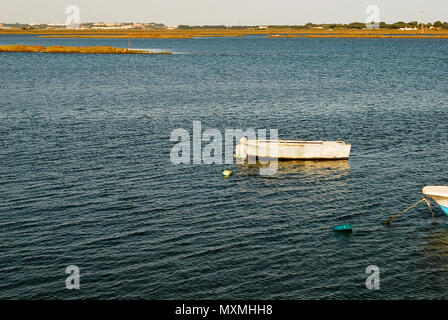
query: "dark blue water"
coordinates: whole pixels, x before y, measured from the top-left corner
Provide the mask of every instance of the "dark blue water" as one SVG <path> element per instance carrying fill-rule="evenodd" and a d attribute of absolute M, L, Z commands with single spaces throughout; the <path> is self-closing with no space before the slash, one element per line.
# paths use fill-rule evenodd
<path fill-rule="evenodd" d="M 22 53 L 0 53 L 0 299 L 86 298 L 163 299 L 423 299 L 448 298 L 448 228 L 433 220 L 424 203 L 386 227 L 380 223 L 420 199 L 423 185 L 448 185 L 447 159 L 448 41 L 441 39 L 271 39 L 251 37 L 183 40 L 132 39 L 132 47 L 174 51 L 175 55 L 94 55 Z M 170 133 L 179 127 L 191 131 L 193 120 L 201 121 L 203 129 L 252 128 L 277 128 L 281 138 L 329 140 L 342 139 L 353 145 L 350 162 L 282 162 L 274 177 L 259 176 L 257 165 L 173 165 L 170 160 Z M 1 35 L 0 44 L 110 45 L 127 47 L 128 39 L 57 39 Z M 80 267 L 82 289 L 69 291 L 65 287 L 67 265 Z M 369 290 L 365 288 L 366 266 L 377 265 L 380 269 L 380 290 Z M 347 236 L 332 232 L 333 226 L 351 222 L 355 232 Z M 221 173 L 226 168 L 234 171 L 233 177 L 224 180 Z M 434 207 L 437 218 L 443 222 L 441 209 Z"/>

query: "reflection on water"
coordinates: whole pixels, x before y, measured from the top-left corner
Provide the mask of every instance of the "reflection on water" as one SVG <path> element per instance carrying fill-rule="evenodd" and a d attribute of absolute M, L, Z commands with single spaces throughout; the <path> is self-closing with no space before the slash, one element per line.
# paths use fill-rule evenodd
<path fill-rule="evenodd" d="M 437 256 L 439 258 L 444 258 L 444 259 L 448 258 L 448 225 L 446 220 L 440 223 L 441 228 L 439 232 L 430 233 L 432 234 L 428 238 L 427 244 L 424 250 L 425 254 L 431 257 Z M 448 270 L 448 265 L 446 265 L 446 270 Z"/>
<path fill-rule="evenodd" d="M 353 234 L 353 232 L 347 232 L 333 231 L 335 238 L 338 242 L 343 245 L 349 243 L 350 239 L 349 239 Z"/>
<path fill-rule="evenodd" d="M 348 160 L 321 161 L 301 160 L 290 160 L 288 161 L 278 161 L 278 166 L 274 176 L 277 177 L 285 175 L 293 174 L 316 175 L 334 175 L 336 173 L 341 173 L 348 172 L 350 168 L 350 164 Z M 249 163 L 246 159 L 246 161 L 237 162 L 239 170 L 239 176 L 259 174 L 259 168 L 268 168 L 271 163 L 264 161 L 258 161 L 255 163 Z"/>

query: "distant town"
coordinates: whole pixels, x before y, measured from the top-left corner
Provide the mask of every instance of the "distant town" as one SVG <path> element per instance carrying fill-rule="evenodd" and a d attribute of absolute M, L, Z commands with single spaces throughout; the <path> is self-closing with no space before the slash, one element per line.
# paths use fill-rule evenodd
<path fill-rule="evenodd" d="M 308 23 L 304 25 L 268 25 L 246 26 L 205 25 L 199 26 L 182 25 L 172 26 L 167 26 L 161 23 L 117 23 L 94 22 L 90 23 L 80 23 L 77 29 L 86 30 L 158 30 L 191 29 L 232 29 L 236 30 L 247 29 L 253 30 L 260 29 L 262 30 L 271 28 L 276 29 L 282 28 L 295 29 L 324 29 L 328 30 L 347 29 L 366 29 L 366 23 L 359 22 L 355 22 L 347 24 L 320 24 Z M 388 24 L 382 21 L 379 25 L 379 28 L 387 29 L 406 30 L 432 29 L 439 30 L 448 30 L 448 22 L 443 22 L 439 21 L 424 23 L 416 21 L 406 22 L 399 22 Z M 13 23 L 0 23 L 0 29 L 6 30 L 9 29 L 36 30 L 53 30 L 70 29 L 74 28 L 63 24 L 35 24 Z"/>
<path fill-rule="evenodd" d="M 165 24 L 153 23 L 114 23 L 96 22 L 91 23 L 80 23 L 78 28 L 86 30 L 90 29 L 94 30 L 97 29 L 120 29 L 118 30 L 132 29 L 136 30 L 141 29 L 167 29 L 171 28 L 164 25 Z M 68 29 L 71 27 L 64 24 L 34 24 L 12 23 L 0 23 L 0 29 L 13 29 L 34 30 L 53 30 Z M 175 29 L 177 27 L 171 27 Z"/>

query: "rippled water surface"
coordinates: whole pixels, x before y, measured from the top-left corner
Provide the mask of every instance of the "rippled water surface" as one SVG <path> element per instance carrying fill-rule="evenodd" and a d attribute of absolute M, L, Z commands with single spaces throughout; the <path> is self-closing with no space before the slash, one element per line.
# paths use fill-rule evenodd
<path fill-rule="evenodd" d="M 253 37 L 170 40 L 132 39 L 132 47 L 174 51 L 175 55 L 94 55 L 22 53 L 0 53 L 0 289 L 0 298 L 205 299 L 403 299 L 448 298 L 448 230 L 442 223 L 446 217 L 436 206 L 437 223 L 423 204 L 387 227 L 380 223 L 421 198 L 421 188 L 426 185 L 447 185 L 447 160 L 448 41 L 433 39 L 271 39 Z M 260 177 L 257 165 L 175 165 L 170 162 L 171 132 L 178 127 L 191 131 L 194 120 L 201 121 L 203 129 L 252 128 L 277 128 L 282 139 L 345 140 L 353 145 L 350 161 L 322 162 L 281 162 L 276 176 Z M 127 47 L 128 39 L 60 39 L 1 35 L 0 44 L 110 45 Z M 81 290 L 70 291 L 65 288 L 66 266 L 77 265 L 81 273 Z M 366 290 L 366 266 L 376 265 L 380 268 L 381 290 Z M 333 233 L 334 225 L 352 223 L 355 232 L 349 235 Z M 231 179 L 223 179 L 221 172 L 226 168 L 235 171 Z"/>

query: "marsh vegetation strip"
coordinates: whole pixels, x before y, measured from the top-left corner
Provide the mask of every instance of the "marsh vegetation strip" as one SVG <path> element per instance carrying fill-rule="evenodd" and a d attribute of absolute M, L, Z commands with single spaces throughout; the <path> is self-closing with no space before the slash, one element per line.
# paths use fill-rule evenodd
<path fill-rule="evenodd" d="M 448 39 L 448 34 L 414 34 L 408 35 L 410 34 L 274 34 L 272 35 L 268 35 L 265 37 L 272 38 L 385 38 L 392 39 L 390 38 L 397 39 L 415 38 L 424 39 Z"/>
<path fill-rule="evenodd" d="M 164 30 L 91 30 L 22 30 L 16 29 L 0 30 L 0 34 L 16 34 L 37 35 L 41 37 L 56 38 L 138 38 L 161 39 L 193 39 L 199 37 L 243 37 L 251 35 L 262 35 L 266 36 L 273 35 L 310 35 L 333 36 L 337 35 L 347 37 L 364 37 L 367 35 L 374 35 L 380 37 L 386 35 L 395 35 L 400 36 L 411 35 L 415 37 L 419 37 L 426 38 L 427 35 L 448 36 L 448 30 L 444 29 L 436 30 L 438 29 L 425 29 L 423 33 L 419 30 L 405 30 L 381 28 L 382 29 L 356 29 L 340 28 L 336 29 L 296 28 L 289 27 L 281 28 L 273 28 L 261 29 L 250 28 L 242 29 L 186 29 Z"/>
<path fill-rule="evenodd" d="M 135 49 L 119 48 L 107 46 L 81 47 L 59 46 L 51 46 L 47 47 L 39 45 L 0 45 L 0 52 L 28 52 L 51 53 L 71 53 L 94 54 L 171 54 L 171 52 L 158 52 L 139 49 Z"/>

